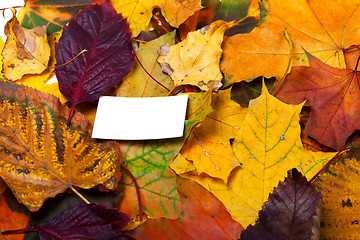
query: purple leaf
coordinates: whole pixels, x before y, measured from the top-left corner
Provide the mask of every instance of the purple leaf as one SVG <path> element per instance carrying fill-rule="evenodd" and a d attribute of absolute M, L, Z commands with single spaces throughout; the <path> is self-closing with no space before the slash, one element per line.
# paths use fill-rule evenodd
<path fill-rule="evenodd" d="M 1 234 L 7 234 L 34 231 L 39 232 L 40 240 L 46 240 L 71 239 L 133 239 L 126 235 L 122 234 L 122 229 L 126 226 L 130 219 L 130 216 L 124 213 L 116 211 L 118 209 L 108 209 L 103 205 L 98 205 L 94 204 L 80 204 L 75 206 L 64 212 L 62 212 L 53 218 L 45 222 L 23 229 L 6 231 Z"/>
<path fill-rule="evenodd" d="M 321 195 L 306 179 L 295 168 L 287 172 L 288 176 L 284 182 L 279 182 L 278 187 L 274 188 L 274 192 L 269 195 L 268 201 L 264 203 L 262 210 L 259 213 L 259 219 L 254 226 L 250 225 L 242 232 L 241 240 L 270 240 L 291 239 L 295 240 L 310 239 L 319 239 Z"/>
<path fill-rule="evenodd" d="M 71 19 L 68 26 L 64 27 L 62 36 L 56 46 L 56 67 L 55 71 L 59 84 L 59 88 L 62 94 L 70 101 L 72 110 L 69 117 L 68 122 L 69 123 L 74 107 L 79 103 L 97 100 L 103 94 L 109 90 L 116 84 L 120 82 L 130 71 L 134 63 L 134 57 L 132 53 L 131 36 L 127 22 L 122 16 L 116 12 L 110 1 L 105 1 L 105 3 L 88 7 L 85 11 L 79 13 L 76 20 Z M 80 53 L 86 49 L 86 52 Z"/>

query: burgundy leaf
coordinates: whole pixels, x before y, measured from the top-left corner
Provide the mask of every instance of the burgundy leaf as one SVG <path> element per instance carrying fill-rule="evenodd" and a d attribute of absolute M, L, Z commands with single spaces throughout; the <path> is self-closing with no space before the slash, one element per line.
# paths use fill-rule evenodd
<path fill-rule="evenodd" d="M 100 239 L 104 240 L 109 239 L 134 239 L 121 233 L 122 229 L 126 226 L 130 219 L 130 216 L 124 213 L 116 211 L 118 209 L 108 209 L 103 205 L 98 205 L 94 204 L 80 204 L 73 207 L 66 211 L 59 214 L 46 222 L 23 229 L 6 231 L 1 234 L 7 234 L 25 232 L 35 231 L 39 232 L 40 240 L 73 239 Z"/>
<path fill-rule="evenodd" d="M 120 82 L 130 71 L 134 63 L 134 57 L 132 53 L 131 36 L 127 22 L 122 16 L 116 12 L 110 1 L 105 1 L 103 4 L 91 6 L 82 12 L 80 11 L 76 19 L 71 19 L 68 25 L 64 27 L 62 36 L 56 46 L 56 57 L 57 67 L 55 71 L 59 84 L 59 88 L 62 94 L 70 101 L 72 110 L 68 120 L 69 123 L 74 107 L 79 103 L 97 100 L 103 94 L 109 90 L 116 84 Z M 86 52 L 80 53 L 86 49 Z"/>
<path fill-rule="evenodd" d="M 311 239 L 319 239 L 320 218 L 321 194 L 305 179 L 295 168 L 287 172 L 288 176 L 284 182 L 279 182 L 279 184 L 269 196 L 268 201 L 264 203 L 262 210 L 259 213 L 259 218 L 255 224 L 255 226 L 249 225 L 242 233 L 241 240 L 246 240 L 248 239 L 255 240 L 259 239 L 264 240 L 271 240 L 290 239 L 294 240 Z"/>

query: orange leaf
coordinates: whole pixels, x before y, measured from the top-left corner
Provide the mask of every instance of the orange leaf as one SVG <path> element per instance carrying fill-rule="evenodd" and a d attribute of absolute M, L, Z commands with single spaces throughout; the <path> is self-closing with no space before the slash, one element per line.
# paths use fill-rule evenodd
<path fill-rule="evenodd" d="M 335 0 L 314 0 L 308 1 L 300 0 L 292 1 L 270 0 L 268 1 L 260 1 L 262 12 L 266 17 L 261 25 L 254 29 L 251 33 L 245 34 L 239 34 L 227 39 L 224 44 L 223 63 L 222 61 L 221 68 L 225 74 L 225 85 L 245 80 L 250 81 L 258 76 L 273 77 L 281 78 L 285 74 L 289 61 L 290 47 L 288 42 L 284 36 L 283 31 L 287 30 L 291 38 L 293 45 L 293 53 L 291 63 L 292 66 L 306 65 L 308 64 L 303 48 L 321 60 L 334 67 L 345 68 L 345 63 L 343 50 L 353 45 L 359 44 L 360 40 L 360 33 L 358 23 L 360 16 L 360 12 L 358 8 L 359 1 L 344 0 L 340 2 Z"/>
<path fill-rule="evenodd" d="M 335 149 L 340 149 L 345 143 L 348 137 L 356 130 L 360 129 L 360 116 L 358 110 L 360 107 L 360 97 L 359 80 L 360 76 L 357 70 L 334 68 L 324 63 L 318 59 L 308 54 L 310 67 L 294 67 L 289 75 L 287 76 L 276 97 L 288 103 L 297 104 L 306 100 L 306 106 L 312 107 L 308 123 L 306 124 L 305 131 L 322 144 Z"/>
<path fill-rule="evenodd" d="M 226 239 L 238 239 L 242 230 L 242 226 L 233 220 L 220 201 L 214 197 L 211 193 L 206 190 L 194 181 L 181 178 L 177 178 L 177 188 L 181 197 L 183 214 L 181 220 L 157 219 L 148 219 L 145 223 L 129 233 L 126 233 L 138 239 L 194 239 L 215 239 L 219 240 Z"/>

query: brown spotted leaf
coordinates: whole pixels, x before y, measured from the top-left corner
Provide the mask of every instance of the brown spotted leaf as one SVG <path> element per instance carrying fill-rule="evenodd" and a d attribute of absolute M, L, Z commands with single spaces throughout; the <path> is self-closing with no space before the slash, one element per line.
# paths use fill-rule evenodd
<path fill-rule="evenodd" d="M 91 139 L 89 131 L 91 127 L 87 119 L 79 113 L 75 113 L 72 123 L 67 130 L 66 118 L 70 110 L 60 104 L 54 96 L 20 85 L 0 81 L 0 175 L 20 202 L 27 206 L 32 212 L 40 208 L 46 199 L 64 191 L 71 186 L 89 189 L 99 184 L 104 184 L 109 188 L 113 188 L 117 182 L 118 153 L 116 144 L 111 142 L 104 144 L 100 144 Z"/>
<path fill-rule="evenodd" d="M 279 182 L 279 184 L 269 196 L 268 201 L 264 203 L 262 210 L 259 213 L 259 218 L 254 226 L 250 225 L 242 232 L 241 237 L 242 240 L 258 240 L 262 239 L 267 240 L 290 239 L 294 240 L 311 239 L 318 239 L 319 236 L 320 220 L 321 194 L 306 179 L 296 168 L 288 171 L 288 175 L 284 182 Z"/>

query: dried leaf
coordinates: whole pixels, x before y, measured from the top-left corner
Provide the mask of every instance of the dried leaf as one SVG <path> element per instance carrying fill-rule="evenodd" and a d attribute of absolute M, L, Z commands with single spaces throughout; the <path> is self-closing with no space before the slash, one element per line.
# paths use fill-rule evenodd
<path fill-rule="evenodd" d="M 150 77 L 143 69 L 137 61 L 136 62 L 132 70 L 123 80 L 116 89 L 116 95 L 123 97 L 147 97 L 166 96 L 169 92 L 164 88 L 152 79 Z M 160 66 L 156 60 L 158 56 L 157 52 L 162 45 L 168 44 L 174 44 L 175 32 L 170 32 L 172 33 L 167 34 L 145 44 L 141 43 L 138 50 L 136 54 L 144 67 L 154 78 L 162 84 L 169 89 L 173 88 L 174 84 L 170 77 L 162 72 Z"/>
<path fill-rule="evenodd" d="M 335 153 L 312 152 L 303 148 L 300 137 L 299 115 L 302 105 L 288 105 L 278 100 L 269 94 L 264 86 L 260 97 L 250 102 L 249 108 L 244 121 L 233 143 L 233 149 L 236 157 L 243 165 L 241 167 L 234 169 L 229 178 L 227 185 L 221 180 L 208 177 L 183 174 L 181 176 L 193 179 L 210 191 L 224 204 L 234 219 L 244 226 L 254 223 L 260 210 L 268 195 L 283 177 L 285 177 L 287 170 L 296 167 L 305 176 L 311 177 L 320 170 L 325 163 L 330 160 Z"/>
<path fill-rule="evenodd" d="M 262 16 L 266 16 L 262 23 L 250 33 L 246 34 L 238 34 L 225 40 L 223 56 L 224 60 L 221 64 L 221 68 L 225 75 L 225 84 L 229 85 L 235 82 L 246 81 L 250 81 L 259 76 L 272 77 L 280 78 L 285 74 L 289 61 L 290 47 L 288 42 L 284 36 L 283 32 L 286 28 L 293 44 L 293 53 L 291 61 L 291 66 L 303 66 L 308 64 L 308 62 L 303 48 L 321 60 L 334 67 L 345 68 L 344 53 L 344 49 L 354 45 L 358 45 L 360 41 L 360 33 L 358 25 L 358 20 L 360 17 L 360 12 L 358 8 L 359 1 L 345 0 L 340 3 L 335 0 L 317 0 L 305 1 L 299 0 L 295 1 L 269 0 L 269 1 L 259 1 Z"/>
<path fill-rule="evenodd" d="M 49 220 L 40 224 L 17 230 L 3 232 L 3 234 L 9 234 L 13 232 L 23 232 L 34 231 L 39 232 L 40 240 L 55 239 L 125 239 L 133 239 L 127 236 L 122 233 L 122 230 L 130 220 L 130 216 L 120 212 L 113 208 L 109 209 L 102 205 L 93 204 L 79 204 L 61 213 Z"/>
<path fill-rule="evenodd" d="M 25 0 L 25 6 L 20 8 L 18 18 L 22 26 L 26 28 L 33 28 L 37 26 L 41 26 L 51 22 L 47 30 L 49 35 L 53 33 L 62 29 L 64 25 L 66 25 L 71 18 L 75 18 L 80 10 L 85 10 L 85 8 L 91 5 L 97 4 L 101 4 L 105 0 L 63 0 L 59 1 L 47 0 Z"/>
<path fill-rule="evenodd" d="M 340 149 L 345 143 L 348 137 L 356 130 L 360 130 L 360 115 L 358 110 L 360 107 L 360 92 L 358 80 L 360 76 L 357 70 L 334 68 L 322 62 L 308 53 L 310 67 L 294 67 L 289 75 L 287 76 L 276 97 L 286 102 L 296 104 L 306 100 L 306 106 L 310 106 L 312 110 L 308 121 L 305 128 L 306 132 L 322 144 L 335 149 Z"/>
<path fill-rule="evenodd" d="M 105 4 L 92 6 L 79 13 L 75 21 L 73 18 L 69 23 L 69 25 L 64 27 L 62 35 L 56 47 L 56 55 L 57 67 L 55 71 L 58 80 L 61 93 L 70 101 L 72 111 L 77 104 L 84 102 L 97 100 L 101 95 L 111 89 L 114 85 L 118 83 L 129 73 L 134 62 L 134 58 L 132 53 L 131 36 L 126 20 L 119 14 L 117 14 L 110 2 L 106 0 Z M 87 51 L 78 56 L 85 48 Z"/>
<path fill-rule="evenodd" d="M 91 139 L 89 131 L 92 127 L 83 115 L 76 113 L 73 119 L 73 123 L 67 130 L 66 117 L 71 110 L 62 106 L 55 97 L 24 86 L 0 81 L 0 101 L 1 105 L 0 114 L 0 144 L 1 148 L 0 157 L 0 175 L 11 189 L 18 200 L 25 205 L 32 211 L 39 209 L 45 200 L 59 193 L 63 192 L 71 186 L 75 186 L 88 189 L 103 183 L 109 188 L 114 188 L 118 180 L 117 172 L 118 160 L 118 145 L 112 142 L 105 144 L 100 144 Z"/>
<path fill-rule="evenodd" d="M 122 14 L 127 20 L 130 24 L 130 26 L 133 36 L 138 36 L 141 31 L 148 25 L 152 16 L 152 11 L 155 7 L 159 7 L 161 11 L 167 22 L 174 27 L 178 27 L 182 23 L 197 10 L 201 9 L 201 0 L 189 0 L 185 1 L 171 0 L 152 0 L 154 1 L 146 0 L 139 0 L 135 1 L 131 0 L 123 0 L 119 1 L 111 0 L 117 12 Z"/>
<path fill-rule="evenodd" d="M 238 239 L 242 230 L 242 226 L 233 220 L 220 201 L 213 196 L 213 195 L 198 184 L 193 181 L 181 178 L 177 178 L 177 188 L 181 197 L 183 214 L 181 220 L 157 219 L 150 219 L 140 226 L 131 232 L 125 232 L 137 239 L 187 239 L 191 240 L 204 239 L 215 239 L 219 240 L 226 239 Z"/>
<path fill-rule="evenodd" d="M 199 30 L 198 31 L 189 33 L 185 40 L 171 47 L 168 53 L 161 54 L 157 61 L 162 65 L 163 68 L 168 67 L 173 71 L 167 72 L 171 77 L 173 79 L 176 86 L 186 84 L 196 85 L 203 90 L 208 90 L 210 86 L 210 81 L 215 81 L 214 91 L 218 89 L 223 85 L 221 83 L 222 75 L 219 67 L 220 57 L 222 53 L 221 44 L 223 40 L 223 33 L 234 23 L 228 23 L 220 20 L 212 23 L 210 26 L 206 26 Z"/>
<path fill-rule="evenodd" d="M 16 81 L 26 74 L 38 74 L 42 72 L 47 68 L 50 55 L 50 48 L 47 39 L 46 30 L 47 26 L 37 27 L 30 30 L 20 26 L 15 14 L 12 19 L 8 21 L 5 27 L 5 33 L 7 37 L 2 53 L 3 58 L 2 73 L 5 78 L 12 81 Z"/>
<path fill-rule="evenodd" d="M 359 230 L 360 214 L 360 199 L 359 190 L 360 176 L 359 172 L 360 166 L 359 158 L 360 154 L 360 142 L 358 137 L 350 146 L 328 169 L 317 177 L 314 183 L 315 187 L 321 191 L 322 198 L 322 202 L 320 230 L 321 239 L 357 239 Z"/>
<path fill-rule="evenodd" d="M 320 227 L 321 194 L 295 168 L 288 171 L 288 175 L 283 182 L 279 182 L 279 184 L 269 196 L 268 201 L 264 203 L 262 210 L 259 213 L 259 218 L 254 226 L 250 225 L 241 233 L 241 239 L 246 240 L 264 239 L 268 240 L 289 239 L 299 240 L 308 239 L 319 239 Z"/>

